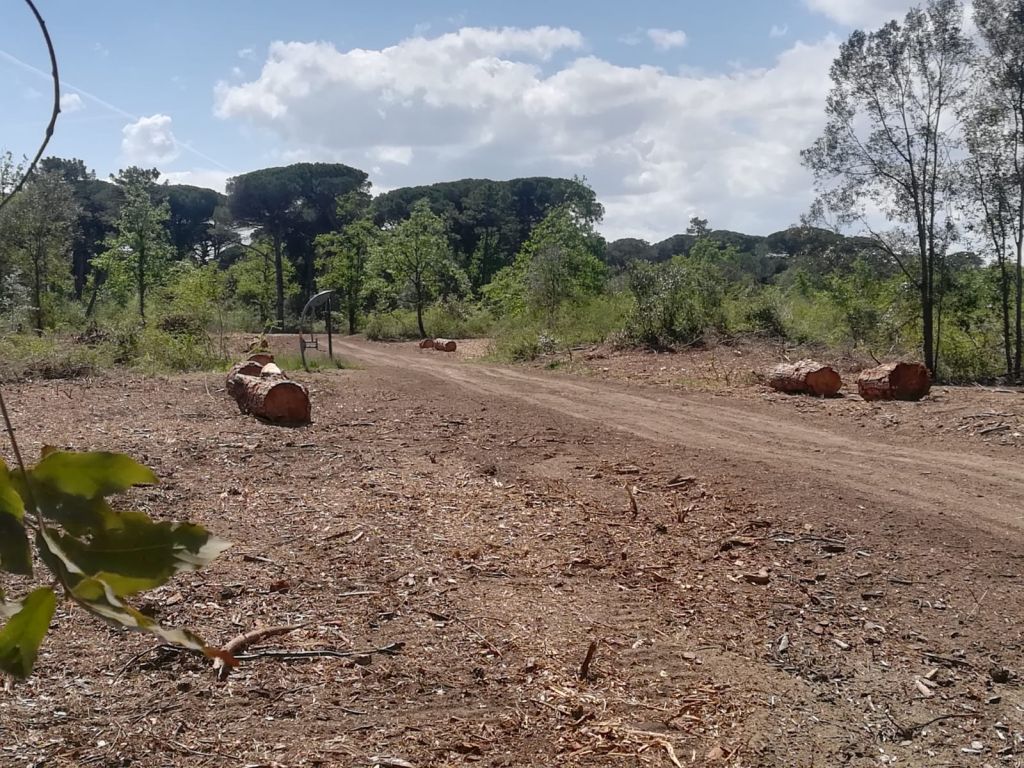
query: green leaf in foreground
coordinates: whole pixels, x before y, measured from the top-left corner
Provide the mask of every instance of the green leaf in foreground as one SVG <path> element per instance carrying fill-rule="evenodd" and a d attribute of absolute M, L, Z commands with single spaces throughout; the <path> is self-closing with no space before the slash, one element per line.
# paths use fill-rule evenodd
<path fill-rule="evenodd" d="M 114 589 L 103 579 L 86 574 L 74 559 L 63 548 L 53 532 L 43 528 L 37 535 L 36 542 L 43 560 L 59 576 L 74 600 L 89 612 L 111 623 L 133 631 L 144 632 L 158 637 L 165 641 L 222 661 L 232 666 L 238 664 L 230 654 L 210 646 L 198 636 L 186 629 L 165 627 L 120 600 Z"/>
<path fill-rule="evenodd" d="M 177 573 L 194 571 L 208 564 L 229 546 L 227 542 L 213 535 L 201 526 L 185 523 L 155 522 L 141 512 L 121 512 L 114 515 L 102 529 L 92 529 L 89 536 L 55 535 L 65 556 L 78 567 L 83 575 L 95 577 L 106 583 L 119 598 L 161 586 Z"/>
<path fill-rule="evenodd" d="M 24 505 L 20 496 L 12 483 L 10 475 L 5 464 L 0 459 L 0 569 L 14 574 L 31 575 L 32 571 L 31 553 L 28 539 L 24 526 Z"/>
<path fill-rule="evenodd" d="M 154 484 L 159 481 L 151 470 L 125 455 L 105 452 L 82 452 L 52 451 L 47 453 L 29 473 L 33 483 L 49 487 L 58 492 L 87 499 L 93 499 L 127 490 L 133 486 Z"/>
<path fill-rule="evenodd" d="M 21 603 L 20 609 L 7 622 L 0 631 L 0 670 L 19 678 L 26 678 L 31 672 L 37 656 L 39 647 L 47 631 L 56 606 L 56 596 L 50 588 L 40 588 L 29 594 Z"/>

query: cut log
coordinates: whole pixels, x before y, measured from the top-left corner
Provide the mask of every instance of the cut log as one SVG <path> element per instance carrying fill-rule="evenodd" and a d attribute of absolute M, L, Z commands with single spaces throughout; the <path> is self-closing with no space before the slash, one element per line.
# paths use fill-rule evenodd
<path fill-rule="evenodd" d="M 274 363 L 275 359 L 273 355 L 268 353 L 255 353 L 248 356 L 248 361 L 259 363 L 262 366 L 272 363 Z"/>
<path fill-rule="evenodd" d="M 438 351 L 449 352 L 455 352 L 457 348 L 457 343 L 453 340 L 437 338 L 433 342 L 433 348 Z"/>
<path fill-rule="evenodd" d="M 226 382 L 229 393 L 235 396 L 232 390 L 232 379 L 239 374 L 247 376 L 259 376 L 263 368 L 263 364 L 252 360 L 248 360 L 235 364 L 229 371 L 226 378 Z"/>
<path fill-rule="evenodd" d="M 424 349 L 433 349 L 435 345 L 435 340 L 428 338 L 420 341 L 419 344 L 419 348 Z"/>
<path fill-rule="evenodd" d="M 897 362 L 883 365 L 862 371 L 858 378 L 858 392 L 867 401 L 888 400 L 918 401 L 930 392 L 931 378 L 928 369 L 920 363 Z"/>
<path fill-rule="evenodd" d="M 260 372 L 260 376 L 264 377 L 273 376 L 282 376 L 284 375 L 282 371 L 275 363 L 271 362 L 263 366 Z"/>
<path fill-rule="evenodd" d="M 302 385 L 279 374 L 255 376 L 237 374 L 228 382 L 228 390 L 236 400 L 242 413 L 248 413 L 274 423 L 295 425 L 309 423 L 311 418 L 311 407 L 307 389 Z"/>
<path fill-rule="evenodd" d="M 833 397 L 838 393 L 842 385 L 841 376 L 831 367 L 812 360 L 801 360 L 794 364 L 780 364 L 769 373 L 767 380 L 770 387 L 783 392 L 809 394 L 827 397 Z"/>

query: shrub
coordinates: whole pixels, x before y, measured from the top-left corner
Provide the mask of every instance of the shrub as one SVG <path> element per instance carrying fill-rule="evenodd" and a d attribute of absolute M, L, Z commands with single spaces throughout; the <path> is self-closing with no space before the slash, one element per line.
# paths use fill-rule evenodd
<path fill-rule="evenodd" d="M 365 334 L 368 339 L 376 341 L 395 341 L 419 338 L 419 332 L 414 311 L 405 309 L 397 309 L 392 311 L 371 314 L 367 320 L 365 328 Z"/>

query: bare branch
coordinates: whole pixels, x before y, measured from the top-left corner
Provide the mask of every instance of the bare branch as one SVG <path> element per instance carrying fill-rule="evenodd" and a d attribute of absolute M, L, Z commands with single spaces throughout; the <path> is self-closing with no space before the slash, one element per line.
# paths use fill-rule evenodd
<path fill-rule="evenodd" d="M 32 0 L 25 0 L 36 20 L 46 43 L 51 64 L 51 74 L 53 86 L 53 102 L 51 116 L 42 142 L 23 176 L 15 186 L 9 195 L 0 200 L 0 211 L 4 208 L 21 190 L 34 171 L 51 139 L 55 129 L 57 119 L 60 112 L 60 90 L 57 60 L 53 44 L 45 22 Z"/>

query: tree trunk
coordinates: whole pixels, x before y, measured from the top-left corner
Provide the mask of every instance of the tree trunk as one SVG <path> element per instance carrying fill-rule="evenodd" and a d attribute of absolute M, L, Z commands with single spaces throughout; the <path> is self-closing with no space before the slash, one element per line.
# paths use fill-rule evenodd
<path fill-rule="evenodd" d="M 311 405 L 306 387 L 289 379 L 271 362 L 264 365 L 258 360 L 249 360 L 233 367 L 226 380 L 227 391 L 237 402 L 241 412 L 251 414 L 272 423 L 290 425 L 309 424 L 311 417 Z"/>
<path fill-rule="evenodd" d="M 348 335 L 354 335 L 357 331 L 357 311 L 354 303 L 350 300 L 347 310 L 348 320 Z"/>
<path fill-rule="evenodd" d="M 423 320 L 423 312 L 422 303 L 419 301 L 417 301 L 416 311 L 417 315 L 418 329 L 422 338 L 427 336 Z"/>
<path fill-rule="evenodd" d="M 140 318 L 145 319 L 145 247 L 139 247 L 137 255 L 137 273 L 138 295 L 139 308 Z"/>
<path fill-rule="evenodd" d="M 920 363 L 909 363 L 898 362 L 883 365 L 863 371 L 858 378 L 858 392 L 867 401 L 886 400 L 894 400 L 917 401 L 929 393 L 931 384 L 931 377 L 928 369 Z"/>
<path fill-rule="evenodd" d="M 1016 246 L 1016 286 L 1015 309 L 1015 345 L 1013 375 L 1015 380 L 1020 381 L 1022 370 L 1022 347 L 1024 347 L 1024 319 L 1022 291 L 1024 287 L 1024 274 L 1022 270 L 1024 259 L 1024 240 L 1018 239 Z"/>
<path fill-rule="evenodd" d="M 1000 290 L 1001 310 L 1004 341 L 1004 351 L 1007 376 L 1015 376 L 1014 359 L 1014 344 L 1011 337 L 1010 318 L 1010 295 L 1011 291 L 1010 278 L 1007 267 L 1005 251 L 1001 251 L 999 259 L 1000 279 Z"/>
<path fill-rule="evenodd" d="M 802 360 L 794 364 L 781 364 L 768 373 L 767 382 L 774 389 L 789 393 L 809 394 L 826 397 L 834 397 L 842 387 L 841 377 L 834 369 L 811 360 Z"/>
<path fill-rule="evenodd" d="M 39 334 L 42 334 L 43 328 L 42 289 L 41 282 L 41 264 L 43 257 L 40 247 L 36 249 L 33 267 L 34 269 L 34 294 L 36 329 Z"/>
<path fill-rule="evenodd" d="M 284 329 L 284 286 L 283 263 L 282 251 L 280 237 L 275 234 L 273 238 L 275 275 L 276 297 L 276 315 L 277 331 L 281 333 Z"/>

